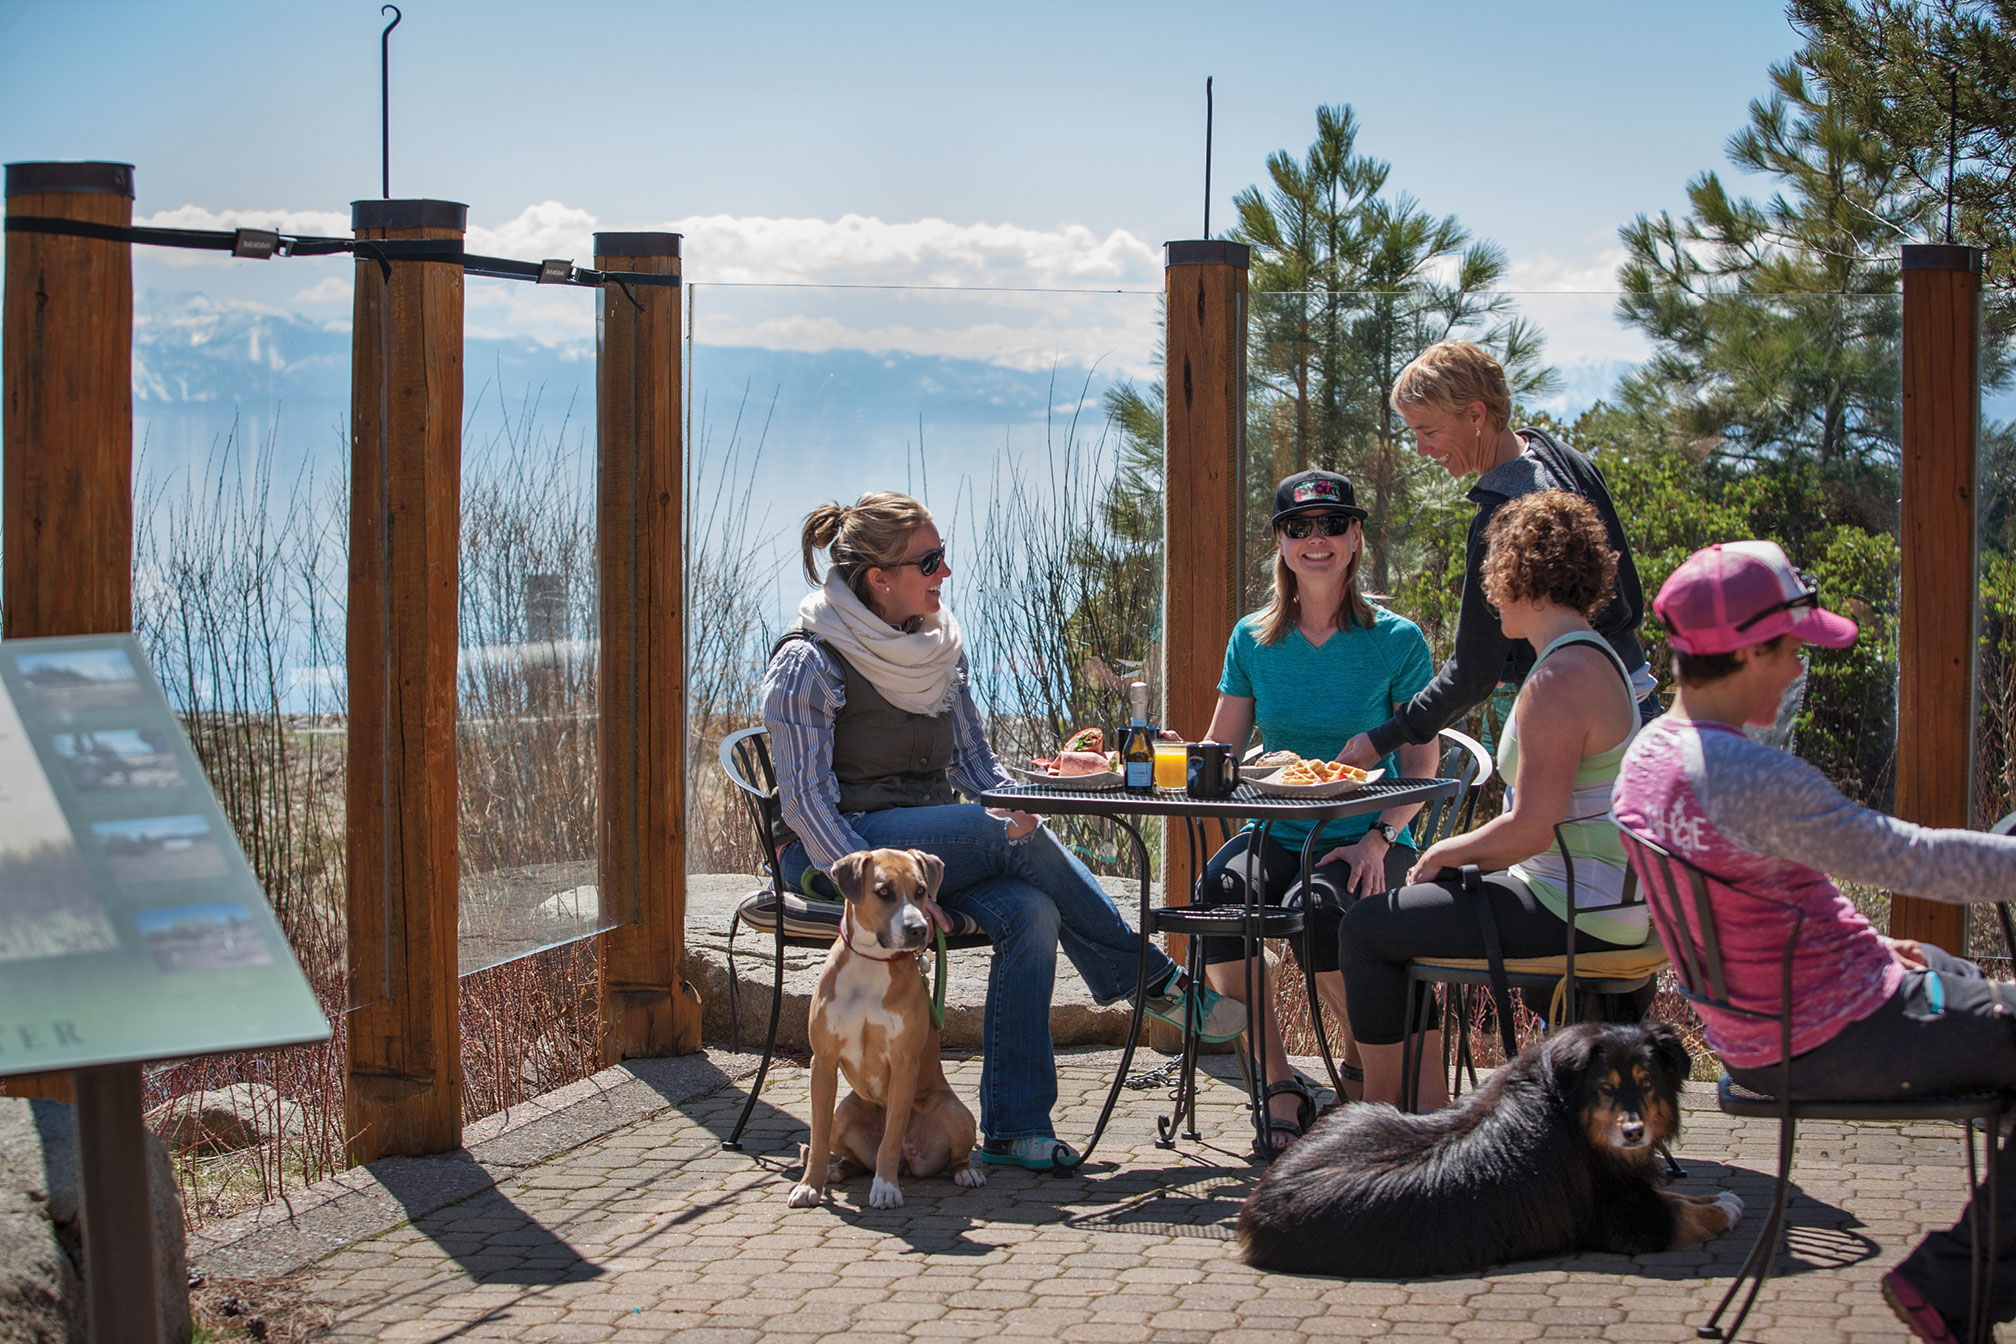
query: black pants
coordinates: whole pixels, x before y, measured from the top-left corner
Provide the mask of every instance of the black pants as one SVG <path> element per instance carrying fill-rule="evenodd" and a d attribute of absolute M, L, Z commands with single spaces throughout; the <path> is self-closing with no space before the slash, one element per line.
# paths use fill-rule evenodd
<path fill-rule="evenodd" d="M 1484 958 L 1486 950 L 1472 899 L 1455 881 L 1411 885 L 1360 900 L 1347 911 L 1340 928 L 1339 952 L 1352 1034 L 1362 1045 L 1400 1044 L 1405 1030 L 1406 965 L 1416 957 Z M 1566 950 L 1564 923 L 1534 897 L 1524 881 L 1504 871 L 1484 874 L 1483 898 L 1490 902 L 1500 934 L 1503 955 L 1509 959 L 1558 955 Z M 1613 945 L 1578 929 L 1575 946 L 1578 953 L 1612 949 Z"/>
<path fill-rule="evenodd" d="M 1255 833 L 1244 830 L 1222 846 L 1207 862 L 1194 900 L 1199 907 L 1244 904 L 1248 848 Z M 1347 894 L 1340 901 L 1322 900 L 1304 903 L 1305 920 L 1309 920 L 1311 956 L 1316 973 L 1337 971 L 1338 930 L 1344 908 L 1354 899 Z M 1279 906 L 1288 890 L 1301 879 L 1301 853 L 1269 838 L 1259 858 L 1259 875 L 1263 883 L 1259 904 Z M 1418 860 L 1418 851 L 1405 845 L 1392 845 L 1385 856 L 1385 884 L 1388 888 L 1404 884 L 1407 871 Z M 1205 940 L 1204 959 L 1208 965 L 1237 961 L 1243 957 L 1242 939 L 1213 937 Z M 1351 865 L 1341 861 L 1314 869 L 1319 889 L 1347 893 Z M 1300 939 L 1290 941 L 1299 955 Z"/>
<path fill-rule="evenodd" d="M 1792 1097 L 1802 1100 L 1852 1100 L 1982 1092 L 2016 1086 L 2016 985 L 1987 980 L 1976 966 L 1931 946 L 1924 946 L 1930 972 L 1908 971 L 1897 992 L 1870 1016 L 1850 1024 L 1829 1041 L 1792 1059 Z M 1966 1211 L 1950 1230 L 1929 1234 L 1899 1268 L 1933 1305 L 1955 1321 L 1968 1317 L 1972 1243 Z M 1997 1223 L 1998 1262 L 1992 1269 L 1989 1294 L 1990 1314 L 1997 1321 L 2016 1319 L 2016 1161 L 2006 1141 L 1997 1156 L 2001 1189 Z M 1781 1083 L 1777 1064 L 1757 1068 L 1729 1069 L 1732 1078 L 1748 1087 L 1775 1094 Z M 1943 990 L 1943 1008 L 1934 1010 L 1927 981 L 1935 972 Z"/>

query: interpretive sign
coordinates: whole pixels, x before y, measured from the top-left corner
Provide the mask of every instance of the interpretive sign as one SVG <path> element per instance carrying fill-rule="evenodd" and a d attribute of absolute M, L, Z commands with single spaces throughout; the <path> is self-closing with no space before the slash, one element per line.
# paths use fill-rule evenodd
<path fill-rule="evenodd" d="M 0 641 L 0 1076 L 293 1044 L 326 1039 L 330 1030 L 158 681 L 128 634 Z"/>

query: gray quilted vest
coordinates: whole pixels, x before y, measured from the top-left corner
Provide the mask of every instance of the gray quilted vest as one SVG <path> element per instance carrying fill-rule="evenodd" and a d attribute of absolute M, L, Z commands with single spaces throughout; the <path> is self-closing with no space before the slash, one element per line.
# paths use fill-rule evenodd
<path fill-rule="evenodd" d="M 803 631 L 790 631 L 779 640 L 771 655 L 796 638 L 811 642 L 841 671 L 845 701 L 835 716 L 833 766 L 839 789 L 839 811 L 848 815 L 892 808 L 949 805 L 958 801 L 947 774 L 956 746 L 952 713 L 917 715 L 893 706 L 844 656 L 827 643 Z M 776 837 L 779 847 L 794 843 L 797 838 L 779 818 Z"/>

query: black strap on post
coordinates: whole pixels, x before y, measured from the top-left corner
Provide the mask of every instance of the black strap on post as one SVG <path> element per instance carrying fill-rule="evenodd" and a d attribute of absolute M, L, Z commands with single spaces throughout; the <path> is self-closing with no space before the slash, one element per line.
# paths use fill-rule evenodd
<path fill-rule="evenodd" d="M 235 256 L 262 260 L 277 257 L 324 256 L 348 253 L 378 261 L 388 275 L 392 263 L 417 261 L 460 265 L 468 275 L 595 288 L 613 284 L 626 289 L 638 285 L 680 288 L 681 276 L 594 270 L 560 259 L 531 262 L 466 253 L 457 240 L 427 239 L 374 240 L 287 234 L 255 229 L 220 231 L 109 225 L 63 218 L 7 214 L 4 231 L 72 236 L 113 242 L 228 252 Z"/>
<path fill-rule="evenodd" d="M 1469 898 L 1482 935 L 1490 980 L 1490 987 L 1496 1009 L 1506 1062 L 1510 1062 L 1518 1053 L 1512 1002 L 1505 966 L 1501 938 L 1495 915 L 1483 886 L 1481 868 L 1471 863 L 1460 868 L 1462 889 Z"/>

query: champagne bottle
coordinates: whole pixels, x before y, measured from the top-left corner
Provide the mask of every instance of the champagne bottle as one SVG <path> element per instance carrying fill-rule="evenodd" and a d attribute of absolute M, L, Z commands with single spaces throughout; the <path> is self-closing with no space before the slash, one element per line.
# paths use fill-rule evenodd
<path fill-rule="evenodd" d="M 1147 686 L 1142 681 L 1130 684 L 1131 720 L 1122 737 L 1120 751 L 1125 789 L 1136 792 L 1151 792 L 1153 788 L 1153 734 L 1146 720 Z"/>

